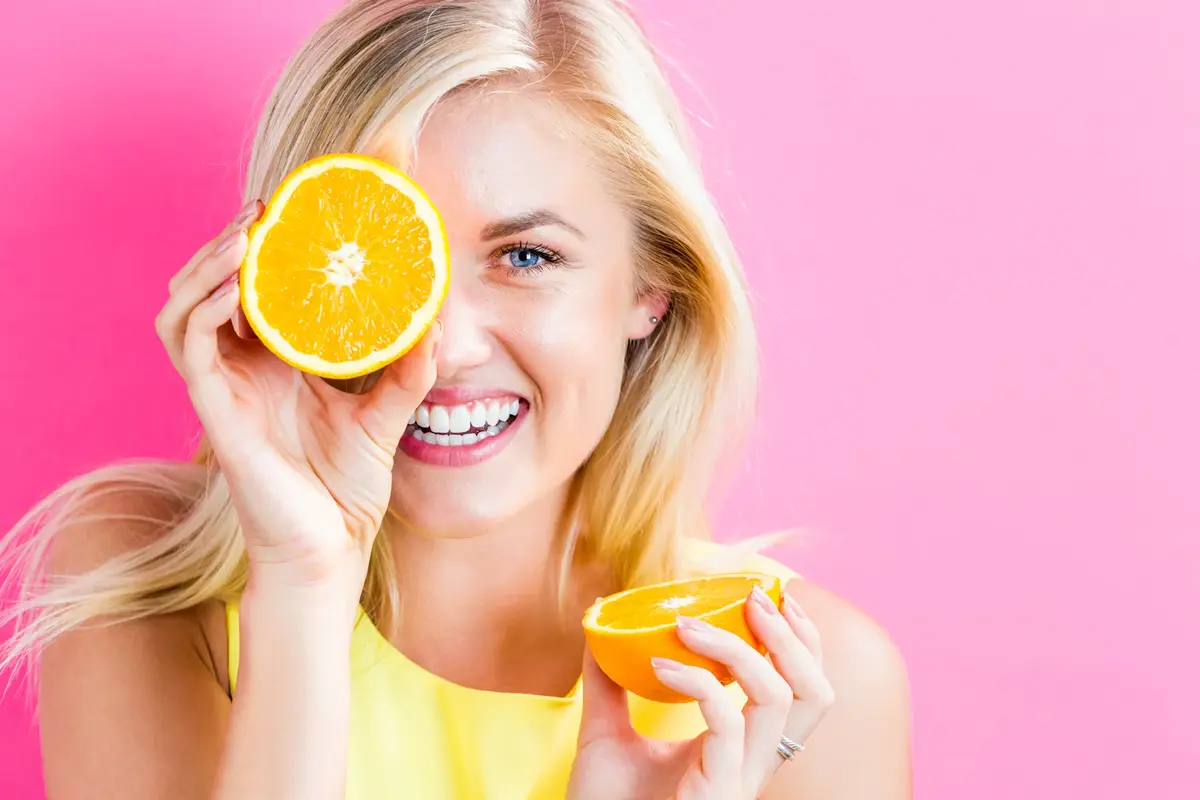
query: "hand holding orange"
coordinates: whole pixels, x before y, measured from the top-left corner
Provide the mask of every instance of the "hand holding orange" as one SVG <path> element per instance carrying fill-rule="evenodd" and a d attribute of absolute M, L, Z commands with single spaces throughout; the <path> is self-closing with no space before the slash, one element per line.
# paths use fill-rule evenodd
<path fill-rule="evenodd" d="M 650 661 L 653 657 L 669 658 L 680 663 L 709 669 L 722 684 L 732 683 L 733 677 L 724 665 L 688 650 L 676 635 L 676 620 L 681 615 L 696 618 L 733 633 L 761 652 L 765 650 L 751 632 L 746 621 L 746 603 L 753 588 L 758 585 L 777 606 L 781 599 L 781 583 L 777 577 L 758 573 L 731 573 L 668 582 L 628 590 L 597 600 L 585 614 L 583 625 L 589 649 L 601 670 L 618 685 L 643 698 L 660 702 L 685 702 L 693 700 L 661 684 Z"/>

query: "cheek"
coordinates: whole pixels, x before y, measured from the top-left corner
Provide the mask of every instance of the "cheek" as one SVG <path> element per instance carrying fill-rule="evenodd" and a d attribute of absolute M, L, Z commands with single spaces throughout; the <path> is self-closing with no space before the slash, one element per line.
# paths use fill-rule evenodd
<path fill-rule="evenodd" d="M 624 368 L 626 308 L 617 292 L 593 286 L 585 290 L 542 295 L 537 304 L 523 310 L 519 320 L 514 320 L 512 351 L 536 386 L 539 409 L 546 425 L 568 425 L 579 429 L 579 435 L 598 440 L 610 417 L 618 396 Z"/>

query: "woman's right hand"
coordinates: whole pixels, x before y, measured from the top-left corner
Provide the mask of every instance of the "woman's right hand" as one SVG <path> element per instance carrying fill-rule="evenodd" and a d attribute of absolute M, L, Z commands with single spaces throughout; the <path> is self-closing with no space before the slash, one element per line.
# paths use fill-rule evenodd
<path fill-rule="evenodd" d="M 439 321 L 410 353 L 384 370 L 375 386 L 363 394 L 343 391 L 278 359 L 255 339 L 236 336 L 230 323 L 239 313 L 238 272 L 247 247 L 247 227 L 262 214 L 263 204 L 254 200 L 221 234 L 198 251 L 170 282 L 170 296 L 156 320 L 157 331 L 176 369 L 182 376 L 230 490 L 246 544 L 252 577 L 270 574 L 269 580 L 300 585 L 345 580 L 357 602 L 371 548 L 391 498 L 393 460 L 409 419 L 436 379 L 435 353 L 442 334 Z"/>

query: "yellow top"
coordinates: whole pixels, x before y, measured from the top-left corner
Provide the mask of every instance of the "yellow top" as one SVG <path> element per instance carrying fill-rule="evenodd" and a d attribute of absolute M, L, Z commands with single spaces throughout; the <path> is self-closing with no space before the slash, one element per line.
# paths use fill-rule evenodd
<path fill-rule="evenodd" d="M 484 691 L 455 684 L 420 667 L 392 646 L 364 614 L 351 639 L 352 680 L 347 800 L 562 800 L 574 757 L 581 712 L 581 691 L 578 684 L 567 697 Z M 634 727 L 646 736 L 666 740 L 689 739 L 705 729 L 696 703 L 660 704 L 630 696 L 630 710 Z M 236 689 L 239 643 L 238 609 L 235 603 L 226 606 L 230 684 Z M 752 555 L 727 569 L 759 571 L 788 580 L 797 576 L 790 569 L 764 556 Z M 735 683 L 728 688 L 745 702 Z"/>

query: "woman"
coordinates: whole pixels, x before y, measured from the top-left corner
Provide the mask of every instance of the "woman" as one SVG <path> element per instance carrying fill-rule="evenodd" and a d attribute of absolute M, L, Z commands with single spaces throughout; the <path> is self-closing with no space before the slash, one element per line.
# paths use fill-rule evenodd
<path fill-rule="evenodd" d="M 26 520 L 48 518 L 25 547 L 27 588 L 8 660 L 41 651 L 40 711 L 47 787 L 52 798 L 706 798 L 906 798 L 910 795 L 907 694 L 902 661 L 879 628 L 849 605 L 765 558 L 704 544 L 703 495 L 725 437 L 745 419 L 753 388 L 755 348 L 746 294 L 734 252 L 684 141 L 682 115 L 637 26 L 614 0 L 473 1 L 357 0 L 325 23 L 289 64 L 266 108 L 253 147 L 243 212 L 174 276 L 156 327 L 206 430 L 197 464 L 119 464 L 72 482 Z M 290 169 L 316 154 L 368 152 L 408 170 L 442 211 L 451 243 L 454 279 L 438 324 L 410 354 L 362 386 L 334 386 L 286 367 L 251 338 L 237 308 L 237 269 L 262 202 Z M 678 635 L 689 648 L 729 665 L 738 683 L 723 689 L 707 671 L 660 661 L 660 680 L 699 702 L 665 706 L 627 697 L 587 658 L 579 619 L 597 595 L 698 570 L 763 569 L 788 579 L 784 611 L 751 601 L 748 614 L 771 659 L 729 636 L 682 618 Z M 454 450 L 427 430 L 478 408 L 509 423 L 487 446 Z"/>

